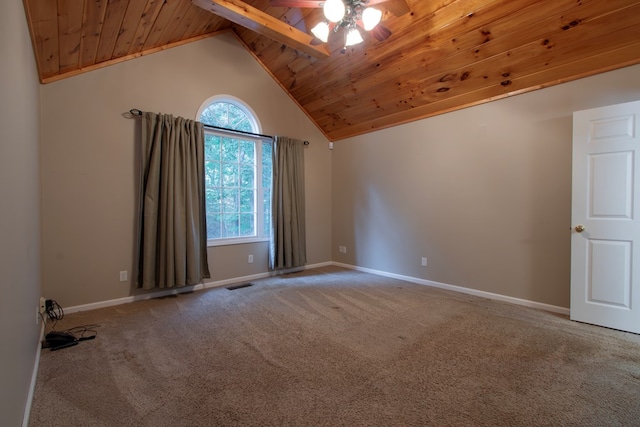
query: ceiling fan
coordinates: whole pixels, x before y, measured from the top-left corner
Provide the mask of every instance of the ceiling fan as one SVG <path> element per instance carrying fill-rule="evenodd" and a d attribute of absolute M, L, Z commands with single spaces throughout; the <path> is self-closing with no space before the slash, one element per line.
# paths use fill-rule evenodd
<path fill-rule="evenodd" d="M 346 31 L 344 47 L 341 52 L 346 52 L 346 47 L 363 42 L 359 27 L 367 31 L 379 41 L 384 41 L 393 33 L 381 24 L 382 12 L 373 6 L 390 0 L 324 0 L 320 1 L 308 0 L 270 0 L 271 5 L 275 7 L 319 8 L 323 9 L 325 19 L 312 28 L 311 32 L 319 42 L 327 42 L 331 32 L 336 33 L 342 29 Z"/>

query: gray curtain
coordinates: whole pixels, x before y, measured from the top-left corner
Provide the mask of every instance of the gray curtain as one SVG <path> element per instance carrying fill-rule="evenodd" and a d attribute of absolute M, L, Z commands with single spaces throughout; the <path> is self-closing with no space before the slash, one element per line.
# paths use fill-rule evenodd
<path fill-rule="evenodd" d="M 204 278 L 210 277 L 207 258 L 204 176 L 204 131 L 202 123 L 178 117 L 144 112 L 142 120 L 142 156 L 138 265 L 137 287 L 145 289 L 166 288 L 197 284 Z"/>
<path fill-rule="evenodd" d="M 303 266 L 306 262 L 305 209 L 304 154 L 304 145 L 303 141 L 276 136 L 274 140 L 273 157 L 272 212 L 272 228 L 270 250 L 270 268 L 273 270 Z"/>

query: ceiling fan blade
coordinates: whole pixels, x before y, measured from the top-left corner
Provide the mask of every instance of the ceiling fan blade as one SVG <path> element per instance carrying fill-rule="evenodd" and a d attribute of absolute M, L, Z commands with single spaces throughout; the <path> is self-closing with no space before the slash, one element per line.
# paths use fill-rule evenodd
<path fill-rule="evenodd" d="M 394 15 L 397 16 L 401 16 L 405 14 L 410 12 L 410 7 L 407 0 L 369 0 L 366 6 L 372 6 L 384 3 L 382 6 Z"/>
<path fill-rule="evenodd" d="M 369 32 L 379 41 L 383 41 L 387 39 L 391 36 L 392 32 L 386 27 L 381 24 L 379 24 L 371 30 Z"/>
<path fill-rule="evenodd" d="M 365 30 L 365 32 L 369 33 L 379 41 L 383 41 L 390 37 L 392 33 L 388 28 L 379 23 L 372 29 L 368 31 Z M 357 20 L 356 23 L 358 26 L 364 30 L 364 25 L 362 20 Z"/>
<path fill-rule="evenodd" d="M 324 2 L 325 1 L 303 0 L 270 0 L 270 5 L 273 7 L 283 7 L 304 8 L 321 8 Z"/>

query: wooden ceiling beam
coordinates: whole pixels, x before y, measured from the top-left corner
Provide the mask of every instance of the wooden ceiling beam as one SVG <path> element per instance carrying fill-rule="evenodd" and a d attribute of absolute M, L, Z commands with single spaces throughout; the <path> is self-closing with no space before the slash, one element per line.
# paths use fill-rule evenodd
<path fill-rule="evenodd" d="M 232 22 L 295 49 L 319 59 L 327 58 L 331 55 L 324 45 L 311 45 L 313 37 L 281 21 L 276 18 L 261 11 L 239 0 L 192 0 L 193 4 Z"/>

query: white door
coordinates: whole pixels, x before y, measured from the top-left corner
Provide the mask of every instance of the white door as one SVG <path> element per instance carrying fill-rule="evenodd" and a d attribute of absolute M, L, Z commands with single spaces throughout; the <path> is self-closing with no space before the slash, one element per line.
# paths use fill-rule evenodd
<path fill-rule="evenodd" d="M 640 142 L 638 134 L 640 127 L 640 101 L 576 112 L 573 116 L 572 250 L 571 273 L 571 319 L 579 321 L 631 332 L 640 333 Z"/>

